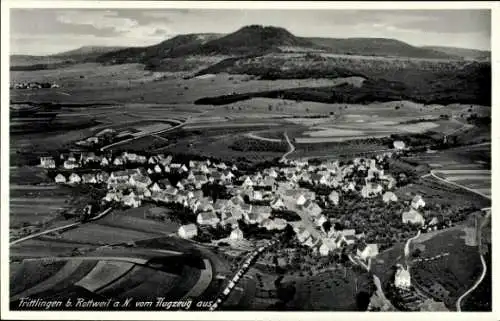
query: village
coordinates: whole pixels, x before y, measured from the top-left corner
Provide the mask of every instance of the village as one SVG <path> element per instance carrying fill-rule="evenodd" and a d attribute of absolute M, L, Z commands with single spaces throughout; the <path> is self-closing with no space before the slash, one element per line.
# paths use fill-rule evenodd
<path fill-rule="evenodd" d="M 187 239 L 195 238 L 203 229 L 221 227 L 230 231 L 229 239 L 236 240 L 244 238 L 244 234 L 239 227 L 239 222 L 268 231 L 283 231 L 288 225 L 292 227 L 300 244 L 311 249 L 315 255 L 327 256 L 346 247 L 355 252 L 359 258 L 365 261 L 376 256 L 380 250 L 378 244 L 366 243 L 364 239 L 365 233 L 352 229 L 325 228 L 328 224 L 333 225 L 334 221 L 323 213 L 324 206 L 337 206 L 345 194 L 357 194 L 366 199 L 381 198 L 384 203 L 399 202 L 393 190 L 398 180 L 383 171 L 381 164 L 394 155 L 390 152 L 370 159 L 357 158 L 348 164 L 331 161 L 315 165 L 299 160 L 281 160 L 277 166 L 269 167 L 255 173 L 244 173 L 234 165 L 192 160 L 187 163 L 175 163 L 173 155 L 154 155 L 148 156 L 125 152 L 119 155 L 106 154 L 99 156 L 92 152 L 83 152 L 78 156 L 74 153 L 60 155 L 59 159 L 44 156 L 40 160 L 40 166 L 58 172 L 54 179 L 56 183 L 76 186 L 84 184 L 104 187 L 106 192 L 101 201 L 104 206 L 139 207 L 149 201 L 167 207 L 172 206 L 181 207 L 192 214 L 192 221 L 179 227 L 178 236 Z M 401 222 L 426 231 L 437 227 L 438 222 L 435 217 L 426 222 L 419 210 L 427 205 L 421 195 L 415 195 L 407 210 L 401 213 Z M 218 186 L 226 191 L 218 197 L 211 197 L 202 190 L 207 186 Z M 318 195 L 310 189 L 301 186 L 322 187 L 330 191 L 328 195 Z M 301 220 L 286 220 L 289 213 L 296 213 Z"/>
<path fill-rule="evenodd" d="M 44 83 L 36 82 L 19 82 L 14 84 L 10 84 L 9 87 L 11 89 L 35 89 L 54 88 L 61 88 L 59 87 L 61 86 L 56 83 L 42 82 Z"/>

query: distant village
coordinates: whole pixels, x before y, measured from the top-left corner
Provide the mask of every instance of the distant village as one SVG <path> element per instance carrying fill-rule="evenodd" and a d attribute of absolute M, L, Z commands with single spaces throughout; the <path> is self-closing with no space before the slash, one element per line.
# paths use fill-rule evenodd
<path fill-rule="evenodd" d="M 37 82 L 20 82 L 18 83 L 10 84 L 9 88 L 12 89 L 36 89 L 55 88 L 60 88 L 59 84 L 54 83 L 44 82 L 43 83 Z"/>
<path fill-rule="evenodd" d="M 377 256 L 379 249 L 378 244 L 367 244 L 362 241 L 365 233 L 358 233 L 353 229 L 325 230 L 324 223 L 329 220 L 323 213 L 322 205 L 337 206 L 343 193 L 357 193 L 364 198 L 380 198 L 386 203 L 400 201 L 393 191 L 397 179 L 384 172 L 380 164 L 394 155 L 390 152 L 370 159 L 357 158 L 347 164 L 341 164 L 337 161 L 329 161 L 316 165 L 300 160 L 281 160 L 278 165 L 261 170 L 250 175 L 242 173 L 235 165 L 228 165 L 223 162 L 215 163 L 209 160 L 201 161 L 192 160 L 187 163 L 175 162 L 172 155 L 159 155 L 147 156 L 126 152 L 114 156 L 110 153 L 99 156 L 92 152 L 83 152 L 78 155 L 72 153 L 59 155 L 59 161 L 52 157 L 42 157 L 39 162 L 41 167 L 56 171 L 55 182 L 59 184 L 79 185 L 84 184 L 106 186 L 106 195 L 101 199 L 102 205 L 130 207 L 138 207 L 147 202 L 153 202 L 166 207 L 172 206 L 183 207 L 196 215 L 196 220 L 179 228 L 178 235 L 186 240 L 195 237 L 203 228 L 220 226 L 232 229 L 229 239 L 239 240 L 244 237 L 237 222 L 242 221 L 249 225 L 255 225 L 268 231 L 281 231 L 291 224 L 298 241 L 318 255 L 327 256 L 337 250 L 357 244 L 356 253 L 358 258 L 365 261 Z M 437 229 L 438 223 L 435 217 L 427 223 L 419 210 L 426 206 L 425 200 L 419 195 L 415 195 L 405 211 L 401 213 L 401 222 L 420 228 L 424 231 Z M 229 197 L 213 199 L 204 195 L 202 188 L 205 184 L 223 185 Z M 291 222 L 282 217 L 271 215 L 277 211 L 294 212 L 300 216 L 301 221 Z M 302 182 L 310 186 L 322 186 L 332 191 L 326 196 L 317 196 L 315 191 L 299 186 Z M 174 185 L 169 179 L 169 174 L 181 177 Z M 408 281 L 398 279 L 406 272 L 400 271 L 397 279 L 405 285 Z M 92 171 L 80 174 L 85 168 Z M 353 179 L 353 173 L 358 173 L 357 179 Z M 359 172 L 364 180 L 359 182 Z"/>

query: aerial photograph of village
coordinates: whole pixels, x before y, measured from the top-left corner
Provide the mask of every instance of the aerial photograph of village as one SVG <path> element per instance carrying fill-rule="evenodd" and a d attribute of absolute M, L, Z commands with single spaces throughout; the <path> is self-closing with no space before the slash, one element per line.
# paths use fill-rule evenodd
<path fill-rule="evenodd" d="M 492 311 L 491 246 L 491 10 L 347 10 L 196 9 L 12 8 L 10 12 L 9 95 L 10 102 L 9 283 L 9 310 L 14 311 L 370 311 Z"/>

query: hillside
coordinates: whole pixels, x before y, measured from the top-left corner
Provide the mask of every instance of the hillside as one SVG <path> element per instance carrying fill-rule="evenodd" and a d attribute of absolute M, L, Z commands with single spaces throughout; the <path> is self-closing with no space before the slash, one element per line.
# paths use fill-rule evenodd
<path fill-rule="evenodd" d="M 179 35 L 152 46 L 142 47 L 133 47 L 107 53 L 102 55 L 97 58 L 97 62 L 118 64 L 123 63 L 133 63 L 156 64 L 156 61 L 161 61 L 162 59 L 183 56 L 183 55 L 195 52 L 199 47 L 206 43 L 219 38 L 223 35 L 211 33 L 207 33 L 205 34 L 193 34 Z"/>
<path fill-rule="evenodd" d="M 125 48 L 118 46 L 82 46 L 82 47 L 72 50 L 52 55 L 51 56 L 55 58 L 71 59 L 76 60 L 88 60 L 102 55 L 107 53 L 116 51 Z"/>
<path fill-rule="evenodd" d="M 399 40 L 382 38 L 347 38 L 343 39 L 335 38 L 304 38 L 316 45 L 326 48 L 327 51 L 338 54 L 344 54 L 368 56 L 408 57 L 412 58 L 435 59 L 460 59 L 460 57 L 453 54 L 434 50 L 430 48 L 421 48 L 413 46 Z"/>
<path fill-rule="evenodd" d="M 479 50 L 463 48 L 452 47 L 440 46 L 425 46 L 421 48 L 429 49 L 447 54 L 462 57 L 466 59 L 481 60 L 491 60 L 491 51 Z"/>
<path fill-rule="evenodd" d="M 64 52 L 45 56 L 29 55 L 10 55 L 10 67 L 22 66 L 26 66 L 42 64 L 50 65 L 55 64 L 61 64 L 65 62 L 76 62 L 91 61 L 106 53 L 118 50 L 124 47 L 92 46 L 84 46 L 76 49 Z"/>

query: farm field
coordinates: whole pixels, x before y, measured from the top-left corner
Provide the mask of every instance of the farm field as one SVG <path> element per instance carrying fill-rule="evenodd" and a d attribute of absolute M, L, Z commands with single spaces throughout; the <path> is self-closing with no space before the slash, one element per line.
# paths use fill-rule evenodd
<path fill-rule="evenodd" d="M 159 221 L 147 218 L 144 216 L 150 207 L 147 206 L 123 211 L 115 210 L 109 215 L 95 222 L 96 224 L 104 226 L 115 227 L 133 231 L 148 233 L 159 236 L 163 235 L 167 235 L 172 233 L 176 233 L 180 225 L 172 221 L 166 222 Z"/>
<path fill-rule="evenodd" d="M 26 241 L 22 243 L 14 245 L 10 247 L 10 257 L 15 260 L 27 258 L 69 256 L 76 249 L 94 249 L 96 246 L 90 243 L 62 241 L 58 239 L 43 238 L 43 239 L 38 238 Z"/>
<path fill-rule="evenodd" d="M 61 214 L 66 210 L 71 207 L 70 201 L 72 197 L 72 192 L 68 188 L 60 186 L 48 185 L 36 186 L 38 185 L 17 185 L 15 184 L 10 186 L 10 228 L 19 228 L 25 226 L 36 226 L 50 223 L 58 219 L 62 219 Z"/>
<path fill-rule="evenodd" d="M 93 244 L 105 244 L 118 243 L 141 240 L 157 236 L 157 234 L 143 232 L 122 228 L 101 225 L 94 223 L 88 223 L 76 229 L 61 233 L 61 239 L 66 241 L 77 242 L 81 242 Z"/>
<path fill-rule="evenodd" d="M 461 229 L 452 229 L 436 235 L 430 239 L 420 242 L 418 238 L 412 245 L 420 244 L 424 244 L 422 255 L 424 257 L 432 257 L 446 252 L 448 255 L 436 260 L 430 261 L 430 263 L 417 263 L 412 266 L 412 274 L 415 278 L 416 286 L 432 296 L 436 299 L 443 300 L 446 306 L 450 309 L 454 310 L 454 304 L 457 298 L 474 283 L 481 271 L 481 264 L 476 246 L 468 246 L 464 237 L 465 231 Z"/>
<path fill-rule="evenodd" d="M 462 148 L 452 149 L 438 152 L 431 154 L 423 154 L 411 156 L 407 159 L 418 164 L 428 164 L 433 171 L 434 175 L 453 184 L 458 184 L 477 191 L 486 195 L 491 195 L 491 170 L 489 165 L 491 161 L 491 153 L 489 145 L 480 145 L 482 146 L 472 147 L 469 152 Z M 481 158 L 474 158 L 474 149 L 477 149 L 482 154 Z"/>
<path fill-rule="evenodd" d="M 35 91 L 16 89 L 11 90 L 11 97 L 13 101 L 56 101 L 89 103 L 93 102 L 124 103 L 188 103 L 204 97 L 230 94 L 234 92 L 252 92 L 293 88 L 305 86 L 312 87 L 334 86 L 340 80 L 322 79 L 287 79 L 272 81 L 255 79 L 246 75 L 231 75 L 222 73 L 209 78 L 200 77 L 196 78 L 183 79 L 182 74 L 167 72 L 155 72 L 145 71 L 143 65 L 137 64 L 128 64 L 108 66 L 102 66 L 91 62 L 53 70 L 31 71 L 11 71 L 11 82 L 30 81 L 53 81 L 62 85 L 61 88 Z"/>
<path fill-rule="evenodd" d="M 358 311 L 356 296 L 356 285 L 359 277 L 356 272 L 350 269 L 337 269 L 339 270 L 323 272 L 314 276 L 300 279 L 296 283 L 296 293 L 294 298 L 289 304 L 293 309 L 306 310 L 333 311 Z"/>

